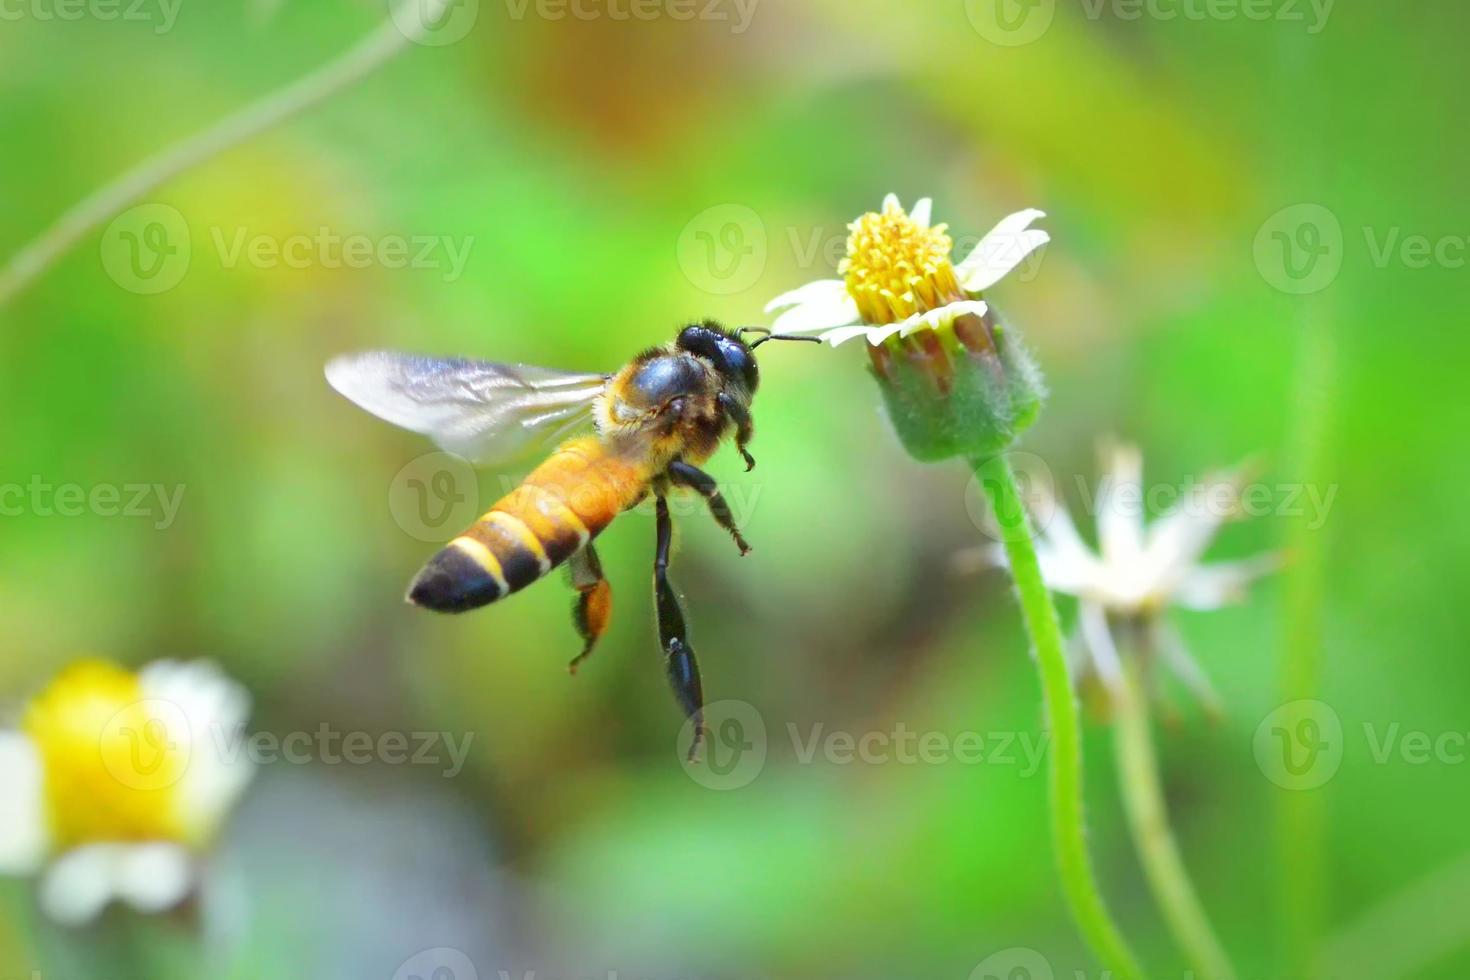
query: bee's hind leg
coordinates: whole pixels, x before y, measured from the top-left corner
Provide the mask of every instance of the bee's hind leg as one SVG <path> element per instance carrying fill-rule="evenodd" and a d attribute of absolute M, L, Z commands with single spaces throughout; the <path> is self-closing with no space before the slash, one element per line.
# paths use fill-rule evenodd
<path fill-rule="evenodd" d="M 666 498 L 660 493 L 656 505 L 657 547 L 654 568 L 655 603 L 659 636 L 664 655 L 666 671 L 677 701 L 687 717 L 693 721 L 694 732 L 688 755 L 691 762 L 696 758 L 704 735 L 702 685 L 694 652 L 688 641 L 686 624 L 677 596 L 667 577 L 672 533 L 672 524 Z"/>
<path fill-rule="evenodd" d="M 712 514 L 718 523 L 733 536 L 742 556 L 751 550 L 734 521 L 732 513 L 715 480 L 705 472 L 681 460 L 675 460 L 668 465 L 667 474 L 673 484 L 693 489 L 705 498 Z"/>
<path fill-rule="evenodd" d="M 574 610 L 574 623 L 584 642 L 583 651 L 568 663 L 568 672 L 575 674 L 579 665 L 590 655 L 597 641 L 605 631 L 610 617 L 612 602 L 610 585 L 603 574 L 600 562 L 593 546 L 590 541 L 568 559 L 568 567 L 573 585 L 579 593 Z"/>

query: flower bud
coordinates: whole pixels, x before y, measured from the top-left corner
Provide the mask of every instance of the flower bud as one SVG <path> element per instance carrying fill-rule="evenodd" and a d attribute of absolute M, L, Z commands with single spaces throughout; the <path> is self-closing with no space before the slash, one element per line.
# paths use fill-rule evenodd
<path fill-rule="evenodd" d="M 1006 450 L 1035 419 L 1046 394 L 1040 370 L 1015 331 L 1002 325 L 991 309 L 982 314 L 967 310 L 903 337 L 893 336 L 868 349 L 889 417 L 908 454 L 921 461 L 934 462 L 956 457 L 983 458 Z"/>

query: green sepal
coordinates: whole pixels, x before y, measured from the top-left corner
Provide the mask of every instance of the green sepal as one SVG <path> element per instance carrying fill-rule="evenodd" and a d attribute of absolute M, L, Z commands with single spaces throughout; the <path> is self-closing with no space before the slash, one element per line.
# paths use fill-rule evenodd
<path fill-rule="evenodd" d="M 875 352 L 873 374 L 879 384 L 892 425 L 909 454 L 920 461 L 933 462 L 959 457 L 982 458 L 1006 450 L 1037 417 L 1046 393 L 1041 371 L 1015 331 L 1002 326 L 991 311 L 982 319 L 971 312 L 905 338 L 888 338 L 882 352 Z"/>

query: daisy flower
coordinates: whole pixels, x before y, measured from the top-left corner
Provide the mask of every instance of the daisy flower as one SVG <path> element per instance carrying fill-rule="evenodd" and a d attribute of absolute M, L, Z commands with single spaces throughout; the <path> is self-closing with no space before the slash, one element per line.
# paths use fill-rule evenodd
<path fill-rule="evenodd" d="M 1138 448 L 1121 444 L 1105 451 L 1105 471 L 1096 496 L 1098 553 L 1086 545 L 1066 509 L 1050 499 L 1039 500 L 1035 549 L 1046 585 L 1079 600 L 1078 631 L 1072 644 L 1083 678 L 1097 678 L 1110 693 L 1120 690 L 1124 677 L 1117 638 L 1127 637 L 1126 650 L 1156 658 L 1190 689 L 1213 714 L 1220 711 L 1220 701 L 1209 681 L 1165 616 L 1170 607 L 1209 611 L 1244 599 L 1249 583 L 1277 567 L 1276 555 L 1209 564 L 1200 560 L 1224 522 L 1238 515 L 1241 472 L 1214 475 L 1188 489 L 1176 504 L 1146 528 L 1143 516 L 1142 458 Z M 1003 548 L 988 549 L 989 558 L 1005 563 Z"/>
<path fill-rule="evenodd" d="M 203 855 L 252 775 L 252 765 L 240 744 L 250 702 L 245 690 L 207 662 L 156 661 L 135 673 L 104 661 L 88 660 L 71 665 L 25 707 L 19 730 L 0 731 L 0 873 L 39 877 L 39 899 L 44 913 L 64 925 L 87 924 L 115 899 L 148 914 L 174 908 L 195 890 Z"/>
<path fill-rule="evenodd" d="M 931 225 L 931 199 L 921 199 L 909 214 L 890 193 L 880 211 L 864 214 L 849 225 L 847 252 L 838 269 L 843 278 L 819 280 L 776 297 L 766 311 L 779 313 L 770 328 L 780 335 L 814 334 L 833 346 L 863 336 L 895 432 L 912 457 L 926 462 L 963 456 L 975 461 L 1005 449 L 1036 418 L 1045 392 L 1040 373 L 1017 335 L 1002 325 L 981 295 L 1050 239 L 1046 232 L 1030 227 L 1044 212 L 1029 209 L 1007 217 L 956 265 L 950 261 L 953 245 L 945 224 Z"/>
<path fill-rule="evenodd" d="M 930 226 L 932 199 L 923 198 L 907 213 L 893 193 L 885 197 L 880 211 L 864 214 L 848 226 L 847 254 L 837 269 L 843 278 L 817 280 L 778 296 L 766 305 L 766 313 L 781 311 L 771 326 L 778 333 L 813 333 L 834 346 L 861 336 L 875 347 L 893 335 L 904 337 L 965 312 L 983 316 L 988 308 L 979 296 L 1015 269 L 1050 239 L 1045 231 L 1029 227 L 1045 213 L 1034 208 L 1007 216 L 958 264 L 951 263 L 953 244 L 944 223 Z"/>

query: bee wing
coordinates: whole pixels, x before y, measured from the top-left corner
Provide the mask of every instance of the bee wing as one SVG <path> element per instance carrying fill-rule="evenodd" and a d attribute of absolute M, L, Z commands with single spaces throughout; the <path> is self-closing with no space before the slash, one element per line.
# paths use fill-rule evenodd
<path fill-rule="evenodd" d="M 594 400 L 609 380 L 605 375 L 563 372 L 540 367 L 456 358 L 439 358 L 388 351 L 372 351 L 335 357 L 325 368 L 326 379 L 335 390 L 371 414 L 403 428 L 429 436 L 444 449 L 481 464 L 510 463 L 590 422 Z"/>

